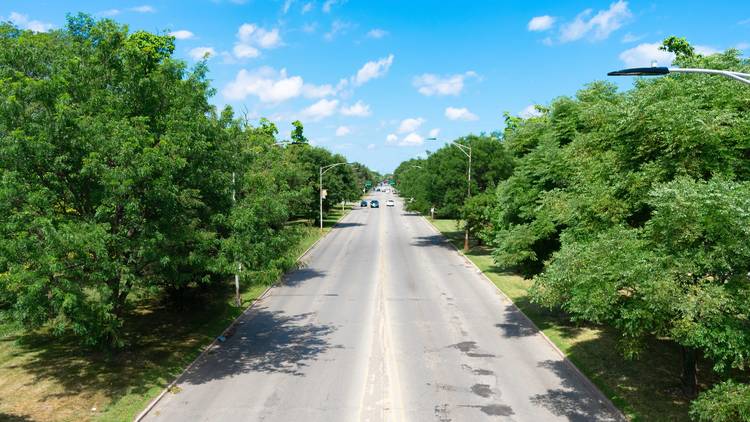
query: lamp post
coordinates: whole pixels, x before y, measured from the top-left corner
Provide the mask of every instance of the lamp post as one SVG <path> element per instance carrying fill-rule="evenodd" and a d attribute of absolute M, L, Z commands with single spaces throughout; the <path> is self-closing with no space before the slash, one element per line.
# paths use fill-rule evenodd
<path fill-rule="evenodd" d="M 335 167 L 341 165 L 351 165 L 351 163 L 341 162 L 339 163 L 335 163 L 330 165 L 324 166 L 319 167 L 319 219 L 320 231 L 323 232 L 322 207 L 323 194 L 322 183 L 322 177 L 326 172 Z"/>
<path fill-rule="evenodd" d="M 611 76 L 653 76 L 666 75 L 672 73 L 694 73 L 718 75 L 733 79 L 742 82 L 746 84 L 750 84 L 750 74 L 731 71 L 710 69 L 690 68 L 680 68 L 658 67 L 652 67 L 630 68 L 610 72 L 606 75 Z"/>
<path fill-rule="evenodd" d="M 459 148 L 462 153 L 468 157 L 467 182 L 467 201 L 471 195 L 471 172 L 472 154 L 472 150 L 470 146 L 461 144 L 455 141 L 450 141 L 451 144 Z M 464 250 L 466 253 L 469 249 L 469 229 L 468 224 L 465 227 L 464 246 Z M 435 137 L 427 138 L 427 140 L 439 140 Z"/>

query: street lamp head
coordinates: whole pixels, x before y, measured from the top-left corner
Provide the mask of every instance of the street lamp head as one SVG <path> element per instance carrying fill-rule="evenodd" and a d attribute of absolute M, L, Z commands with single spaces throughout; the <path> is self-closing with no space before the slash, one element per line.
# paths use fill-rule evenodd
<path fill-rule="evenodd" d="M 642 67 L 638 68 L 629 68 L 610 72 L 606 75 L 611 76 L 648 76 L 665 75 L 670 73 L 670 69 L 667 67 Z"/>

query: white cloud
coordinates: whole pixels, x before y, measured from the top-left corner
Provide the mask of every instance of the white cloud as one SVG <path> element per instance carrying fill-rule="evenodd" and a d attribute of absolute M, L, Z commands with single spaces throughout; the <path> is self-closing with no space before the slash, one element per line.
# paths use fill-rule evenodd
<path fill-rule="evenodd" d="M 311 23 L 307 23 L 302 26 L 302 31 L 306 33 L 312 33 L 316 31 L 317 27 L 317 23 L 315 22 Z"/>
<path fill-rule="evenodd" d="M 417 88 L 419 93 L 427 96 L 438 95 L 459 95 L 463 88 L 465 79 L 471 77 L 478 77 L 474 71 L 469 71 L 463 74 L 459 74 L 443 76 L 428 73 L 418 76 L 413 79 L 413 85 Z"/>
<path fill-rule="evenodd" d="M 401 121 L 397 130 L 397 133 L 415 132 L 426 120 L 420 117 L 418 118 L 408 118 Z"/>
<path fill-rule="evenodd" d="M 288 13 L 289 10 L 294 0 L 285 0 L 283 5 L 282 7 L 282 11 L 284 14 Z"/>
<path fill-rule="evenodd" d="M 302 93 L 305 97 L 310 98 L 320 98 L 335 95 L 335 89 L 329 84 L 320 85 L 304 84 L 302 88 Z"/>
<path fill-rule="evenodd" d="M 619 0 L 611 4 L 608 10 L 600 10 L 596 15 L 592 16 L 592 9 L 587 9 L 577 15 L 574 21 L 563 25 L 560 34 L 560 40 L 562 43 L 578 40 L 589 35 L 594 40 L 600 40 L 605 39 L 613 32 L 620 28 L 632 15 L 628 7 L 628 3 L 623 0 Z"/>
<path fill-rule="evenodd" d="M 398 144 L 400 146 L 416 146 L 424 144 L 424 138 L 418 134 L 413 132 L 403 138 Z"/>
<path fill-rule="evenodd" d="M 313 3 L 311 2 L 309 2 L 304 5 L 303 6 L 301 12 L 303 14 L 305 14 L 309 12 L 313 9 Z"/>
<path fill-rule="evenodd" d="M 254 58 L 260 56 L 260 51 L 256 48 L 249 45 L 243 44 L 236 44 L 233 48 L 234 55 L 238 58 Z"/>
<path fill-rule="evenodd" d="M 299 76 L 288 76 L 286 69 L 277 71 L 270 67 L 262 67 L 253 71 L 240 70 L 233 81 L 226 85 L 222 92 L 225 98 L 232 100 L 242 100 L 249 96 L 257 96 L 261 102 L 275 104 L 280 103 L 301 96 L 309 98 L 317 98 L 331 94 L 334 90 L 330 85 L 316 86 L 318 85 L 305 84 L 303 78 Z"/>
<path fill-rule="evenodd" d="M 390 54 L 388 57 L 379 59 L 380 60 L 367 62 L 363 67 L 359 69 L 353 81 L 354 85 L 359 86 L 370 80 L 384 76 L 388 71 L 394 59 L 394 55 Z"/>
<path fill-rule="evenodd" d="M 326 99 L 322 99 L 317 102 L 306 108 L 302 112 L 302 116 L 308 119 L 313 121 L 317 121 L 330 116 L 334 114 L 338 106 L 339 101 L 335 99 L 331 100 Z"/>
<path fill-rule="evenodd" d="M 339 4 L 344 4 L 348 0 L 327 0 L 323 3 L 322 7 L 322 11 L 325 13 L 330 13 L 331 11 L 332 6 Z"/>
<path fill-rule="evenodd" d="M 697 45 L 694 46 L 696 54 L 697 53 L 705 56 L 709 56 L 720 52 L 719 50 L 709 46 Z"/>
<path fill-rule="evenodd" d="M 350 106 L 341 108 L 340 113 L 345 116 L 364 117 L 370 116 L 371 114 L 370 105 L 366 104 L 361 101 L 357 101 L 356 103 Z"/>
<path fill-rule="evenodd" d="M 371 30 L 365 35 L 370 38 L 379 39 L 384 37 L 388 35 L 388 31 L 383 30 L 383 29 L 376 28 Z"/>
<path fill-rule="evenodd" d="M 260 49 L 272 49 L 282 46 L 283 42 L 279 33 L 279 28 L 274 28 L 269 30 L 250 23 L 244 23 L 238 29 L 236 36 L 236 40 L 233 51 L 237 58 L 254 58 L 260 56 Z"/>
<path fill-rule="evenodd" d="M 429 137 L 432 138 L 436 138 L 439 136 L 440 130 L 439 128 L 434 128 L 429 131 Z"/>
<path fill-rule="evenodd" d="M 334 20 L 331 25 L 331 29 L 326 33 L 324 34 L 324 38 L 328 41 L 333 40 L 337 35 L 341 34 L 345 34 L 349 29 L 353 27 L 351 23 L 339 20 Z"/>
<path fill-rule="evenodd" d="M 548 15 L 534 17 L 529 21 L 528 26 L 528 31 L 545 31 L 551 28 L 554 24 L 556 18 Z"/>
<path fill-rule="evenodd" d="M 117 9 L 109 9 L 100 12 L 96 14 L 100 16 L 110 17 L 118 15 L 121 13 L 121 10 Z"/>
<path fill-rule="evenodd" d="M 345 126 L 339 126 L 336 130 L 335 135 L 338 137 L 340 137 L 348 135 L 351 133 L 351 129 L 349 127 Z"/>
<path fill-rule="evenodd" d="M 20 28 L 30 30 L 36 32 L 46 32 L 54 28 L 53 24 L 30 19 L 27 15 L 15 12 L 11 12 L 7 19 L 11 22 L 16 26 Z M 0 19 L 1 22 L 4 19 Z"/>
<path fill-rule="evenodd" d="M 376 145 L 374 144 L 368 144 L 367 146 L 367 150 L 374 150 L 376 147 Z"/>
<path fill-rule="evenodd" d="M 674 59 L 674 54 L 666 51 L 660 50 L 661 43 L 644 43 L 620 53 L 619 58 L 625 63 L 627 67 L 645 67 L 649 66 L 654 62 L 662 66 L 667 66 L 671 64 Z"/>
<path fill-rule="evenodd" d="M 155 13 L 156 11 L 157 10 L 153 7 L 149 5 L 142 5 L 140 6 L 135 7 L 128 9 L 131 11 L 139 13 Z"/>
<path fill-rule="evenodd" d="M 472 113 L 466 108 L 461 108 L 447 107 L 445 110 L 445 115 L 448 119 L 453 120 L 460 120 L 469 121 L 478 120 L 478 116 Z"/>
<path fill-rule="evenodd" d="M 528 118 L 540 116 L 542 114 L 536 108 L 534 104 L 531 104 L 524 108 L 519 114 L 519 116 L 525 119 L 529 119 Z"/>
<path fill-rule="evenodd" d="M 734 48 L 741 50 L 746 50 L 750 48 L 750 43 L 746 42 L 741 42 L 737 44 L 736 44 Z"/>
<path fill-rule="evenodd" d="M 194 60 L 202 60 L 207 54 L 210 58 L 216 55 L 215 49 L 211 47 L 196 47 L 188 51 L 189 56 Z"/>
<path fill-rule="evenodd" d="M 623 43 L 630 43 L 638 41 L 644 38 L 646 36 L 644 35 L 635 35 L 631 33 L 626 33 L 623 37 L 621 41 Z"/>
<path fill-rule="evenodd" d="M 187 30 L 176 30 L 178 31 L 173 31 L 168 34 L 172 36 L 176 39 L 181 40 L 189 39 L 194 37 L 194 35 L 191 31 Z"/>
<path fill-rule="evenodd" d="M 398 139 L 397 135 L 393 134 L 388 134 L 386 138 L 386 143 L 390 144 L 394 144 Z"/>

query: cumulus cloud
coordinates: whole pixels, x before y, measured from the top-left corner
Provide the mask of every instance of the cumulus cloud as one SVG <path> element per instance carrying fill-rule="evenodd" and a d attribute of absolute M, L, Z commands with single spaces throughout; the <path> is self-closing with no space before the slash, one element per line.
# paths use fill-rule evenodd
<path fill-rule="evenodd" d="M 388 134 L 386 137 L 386 143 L 390 144 L 394 144 L 398 140 L 398 136 L 395 134 Z"/>
<path fill-rule="evenodd" d="M 372 61 L 365 63 L 362 68 L 360 68 L 354 77 L 353 80 L 354 85 L 360 86 L 370 80 L 384 76 L 388 71 L 394 60 L 394 55 L 390 54 L 388 57 L 382 58 L 376 61 Z"/>
<path fill-rule="evenodd" d="M 371 30 L 366 34 L 368 38 L 379 39 L 384 37 L 388 35 L 390 33 L 382 29 L 376 28 Z"/>
<path fill-rule="evenodd" d="M 19 13 L 15 12 L 11 12 L 7 19 L 9 21 L 19 28 L 30 30 L 36 32 L 46 32 L 54 28 L 53 24 L 31 19 L 26 15 Z M 0 19 L 1 21 L 5 19 Z"/>
<path fill-rule="evenodd" d="M 189 56 L 194 60 L 202 60 L 205 56 L 211 57 L 215 56 L 216 52 L 214 48 L 210 47 L 196 47 L 188 51 Z"/>
<path fill-rule="evenodd" d="M 254 58 L 259 56 L 262 49 L 271 49 L 279 47 L 284 44 L 277 28 L 269 29 L 263 28 L 251 23 L 244 23 L 238 29 L 236 36 L 236 41 L 233 49 L 234 55 L 238 58 Z"/>
<path fill-rule="evenodd" d="M 438 95 L 459 95 L 464 86 L 464 82 L 467 78 L 479 76 L 473 71 L 469 71 L 462 74 L 449 75 L 443 76 L 428 73 L 417 76 L 413 79 L 413 85 L 417 88 L 419 93 L 427 96 Z"/>
<path fill-rule="evenodd" d="M 367 150 L 374 150 L 376 147 L 376 145 L 374 144 L 368 144 L 367 146 Z"/>
<path fill-rule="evenodd" d="M 187 30 L 176 30 L 178 31 L 173 31 L 168 34 L 176 39 L 181 40 L 189 39 L 194 37 L 194 35 L 191 31 Z"/>
<path fill-rule="evenodd" d="M 440 130 L 439 128 L 434 128 L 429 131 L 429 137 L 432 138 L 436 138 L 439 136 Z"/>
<path fill-rule="evenodd" d="M 644 43 L 620 53 L 619 58 L 629 67 L 645 67 L 649 66 L 654 62 L 663 66 L 667 66 L 671 64 L 675 57 L 674 54 L 666 51 L 660 50 L 661 43 Z"/>
<path fill-rule="evenodd" d="M 534 17 L 529 21 L 528 26 L 528 31 L 545 31 L 549 29 L 553 26 L 556 19 L 554 17 L 547 15 L 540 16 Z"/>
<path fill-rule="evenodd" d="M 339 101 L 335 99 L 331 100 L 326 99 L 322 99 L 317 102 L 306 108 L 302 112 L 302 116 L 307 119 L 314 121 L 317 121 L 333 115 L 336 111 Z"/>
<path fill-rule="evenodd" d="M 577 15 L 573 21 L 563 25 L 560 32 L 560 41 L 564 43 L 578 40 L 584 37 L 589 37 L 594 40 L 600 40 L 605 39 L 613 32 L 620 28 L 632 15 L 628 7 L 628 3 L 623 0 L 619 0 L 611 4 L 609 8 L 605 10 L 601 10 L 592 16 L 592 9 L 587 9 Z"/>
<path fill-rule="evenodd" d="M 97 13 L 97 15 L 101 16 L 110 17 L 118 15 L 121 13 L 121 10 L 117 9 L 109 9 Z"/>
<path fill-rule="evenodd" d="M 335 134 L 338 138 L 339 137 L 345 136 L 350 134 L 351 133 L 351 129 L 349 127 L 345 126 L 340 126 L 336 129 Z"/>
<path fill-rule="evenodd" d="M 408 118 L 401 121 L 397 130 L 397 133 L 415 132 L 426 120 L 420 117 L 418 118 Z"/>
<path fill-rule="evenodd" d="M 536 107 L 533 103 L 524 108 L 519 114 L 519 116 L 525 119 L 531 118 L 532 117 L 536 117 L 541 115 L 541 113 Z"/>
<path fill-rule="evenodd" d="M 285 0 L 283 6 L 282 5 L 282 10 L 283 14 L 289 13 L 288 12 L 289 10 L 294 1 L 295 0 Z"/>
<path fill-rule="evenodd" d="M 398 144 L 400 146 L 418 146 L 424 143 L 424 138 L 418 134 L 413 132 L 405 136 Z"/>
<path fill-rule="evenodd" d="M 333 88 L 329 85 L 320 85 L 306 84 L 301 76 L 288 76 L 286 69 L 276 70 L 270 67 L 265 66 L 250 72 L 244 69 L 240 70 L 233 81 L 226 85 L 222 92 L 225 98 L 232 100 L 242 100 L 249 96 L 256 96 L 261 102 L 275 104 L 302 96 L 309 98 L 318 98 L 333 94 Z"/>
<path fill-rule="evenodd" d="M 445 110 L 445 115 L 448 119 L 452 120 L 456 120 L 471 121 L 478 120 L 478 116 L 477 116 L 471 112 L 466 108 L 461 108 L 447 107 Z"/>
<path fill-rule="evenodd" d="M 341 108 L 340 113 L 345 116 L 364 117 L 371 115 L 370 105 L 366 104 L 361 101 L 357 101 L 356 103 L 350 106 L 345 106 Z"/>
<path fill-rule="evenodd" d="M 638 41 L 642 39 L 646 35 L 636 35 L 629 32 L 629 33 L 625 34 L 620 42 L 625 43 L 630 43 Z"/>

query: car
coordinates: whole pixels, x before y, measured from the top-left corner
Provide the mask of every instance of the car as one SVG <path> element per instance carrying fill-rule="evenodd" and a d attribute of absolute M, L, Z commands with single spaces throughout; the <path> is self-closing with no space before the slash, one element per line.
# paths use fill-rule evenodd
<path fill-rule="evenodd" d="M 366 207 L 368 206 L 368 202 L 366 200 L 362 200 L 360 203 L 360 207 Z"/>
<path fill-rule="evenodd" d="M 390 199 L 386 201 L 386 205 L 389 207 L 391 207 L 395 206 L 395 201 L 391 199 Z"/>
<path fill-rule="evenodd" d="M 373 208 L 379 208 L 379 201 L 377 200 L 371 200 L 370 203 L 370 207 Z"/>

